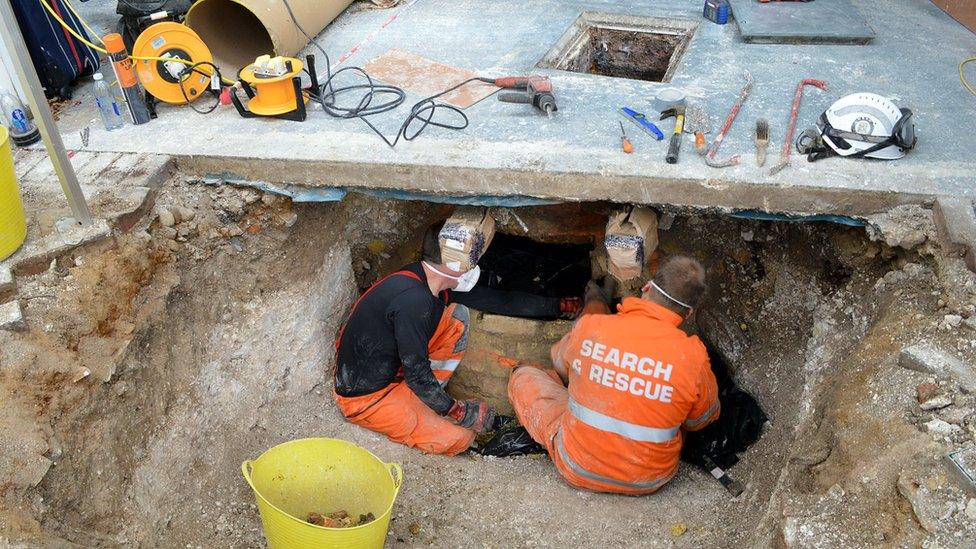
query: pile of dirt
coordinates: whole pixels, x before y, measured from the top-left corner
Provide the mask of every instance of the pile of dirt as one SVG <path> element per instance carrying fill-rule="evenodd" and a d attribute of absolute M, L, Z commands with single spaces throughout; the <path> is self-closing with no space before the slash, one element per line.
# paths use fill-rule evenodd
<path fill-rule="evenodd" d="M 375 520 L 375 517 L 372 512 L 358 515 L 358 517 L 350 516 L 345 510 L 341 510 L 330 513 L 309 512 L 307 519 L 307 523 L 329 528 L 351 528 L 365 525 Z"/>

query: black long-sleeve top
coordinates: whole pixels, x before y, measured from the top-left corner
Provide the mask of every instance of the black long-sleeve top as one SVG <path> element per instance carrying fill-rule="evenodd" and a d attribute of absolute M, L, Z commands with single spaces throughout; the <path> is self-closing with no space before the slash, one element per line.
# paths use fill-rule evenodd
<path fill-rule="evenodd" d="M 469 292 L 444 291 L 437 297 L 431 293 L 423 267 L 419 262 L 404 266 L 399 272 L 413 273 L 413 277 L 403 274 L 393 274 L 373 285 L 355 305 L 341 333 L 337 348 L 336 391 L 339 395 L 349 397 L 366 395 L 381 390 L 396 380 L 402 365 L 404 378 L 409 387 L 422 401 L 439 414 L 445 415 L 454 402 L 432 373 L 427 349 L 447 304 L 456 302 L 481 311 L 510 316 L 553 318 L 559 315 L 559 299 L 517 292 L 508 292 L 477 286 Z"/>

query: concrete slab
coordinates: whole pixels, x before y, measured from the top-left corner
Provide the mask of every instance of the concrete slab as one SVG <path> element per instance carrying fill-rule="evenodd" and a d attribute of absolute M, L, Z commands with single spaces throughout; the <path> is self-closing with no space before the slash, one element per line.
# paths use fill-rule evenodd
<path fill-rule="evenodd" d="M 748 43 L 827 44 L 865 44 L 874 39 L 875 33 L 868 25 L 858 9 L 848 0 L 818 0 L 814 2 L 798 2 L 792 1 L 761 3 L 754 0 L 730 0 L 735 20 L 744 41 Z"/>
<path fill-rule="evenodd" d="M 933 216 L 943 247 L 948 250 L 956 249 L 963 256 L 969 269 L 976 272 L 976 208 L 971 200 L 960 198 L 941 197 L 935 201 L 933 209 Z"/>
<path fill-rule="evenodd" d="M 394 47 L 486 75 L 542 73 L 552 76 L 560 112 L 551 121 L 522 105 L 502 104 L 490 98 L 466 110 L 470 125 L 461 131 L 430 127 L 418 139 L 389 148 L 359 119 L 338 120 L 313 107 L 306 123 L 242 119 L 229 107 L 203 117 L 184 107 L 163 106 L 154 122 L 109 133 L 92 123 L 89 150 L 163 153 L 177 157 L 183 168 L 196 174 L 229 173 L 248 179 L 323 187 L 341 186 L 407 190 L 445 195 L 527 196 L 571 201 L 591 200 L 861 216 L 906 203 L 929 205 L 937 195 L 975 196 L 976 143 L 965 123 L 973 113 L 974 99 L 961 85 L 954 66 L 971 52 L 974 35 L 929 2 L 864 0 L 856 6 L 878 36 L 869 46 L 745 44 L 734 25 L 717 26 L 701 19 L 701 0 L 648 0 L 637 3 L 623 0 L 459 0 L 449 3 L 420 0 L 401 6 L 398 19 L 377 32 L 391 14 L 385 10 L 346 12 L 317 38 L 335 60 L 374 33 L 342 66 L 361 65 Z M 759 116 L 771 120 L 772 154 L 781 146 L 796 81 L 807 76 L 828 80 L 830 92 L 805 94 L 798 128 L 808 127 L 831 102 L 848 93 L 866 90 L 882 94 L 915 111 L 920 138 L 917 148 L 901 161 L 885 162 L 832 158 L 811 164 L 796 156 L 791 167 L 773 177 L 755 166 L 751 129 Z M 681 19 L 700 23 L 669 84 L 662 84 L 537 68 L 537 64 L 584 10 Z M 710 111 L 713 126 L 722 122 L 749 69 L 757 83 L 722 147 L 721 154 L 743 154 L 742 165 L 720 171 L 703 165 L 686 138 L 679 164 L 665 164 L 666 144 L 634 132 L 635 154 L 621 154 L 616 110 L 623 104 L 650 111 L 650 100 L 662 86 L 677 86 Z M 62 129 L 68 147 L 78 147 L 78 130 L 96 115 L 87 100 L 83 114 L 65 114 Z M 392 137 L 418 96 L 411 96 L 399 110 L 369 118 L 379 129 Z"/>
<path fill-rule="evenodd" d="M 28 240 L 20 249 L 3 262 L 16 276 L 28 276 L 42 272 L 47 269 L 51 261 L 63 256 L 79 248 L 91 246 L 110 241 L 112 236 L 110 227 L 104 219 L 95 219 L 92 224 L 86 227 L 75 226 L 60 232 L 56 232 L 35 240 Z"/>

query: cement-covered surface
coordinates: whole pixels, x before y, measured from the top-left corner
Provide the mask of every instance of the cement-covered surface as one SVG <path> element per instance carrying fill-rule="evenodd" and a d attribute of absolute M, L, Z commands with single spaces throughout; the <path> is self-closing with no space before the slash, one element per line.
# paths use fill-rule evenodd
<path fill-rule="evenodd" d="M 701 17 L 701 1 L 622 1 L 419 0 L 399 6 L 399 18 L 380 31 L 391 10 L 347 11 L 318 37 L 334 59 L 372 35 L 343 66 L 360 65 L 394 47 L 487 75 L 542 73 L 552 76 L 559 109 L 552 121 L 524 105 L 501 104 L 491 97 L 466 110 L 471 124 L 462 132 L 432 127 L 417 139 L 390 149 L 360 120 L 335 120 L 313 106 L 306 122 L 241 119 L 230 106 L 202 116 L 184 107 L 161 107 L 157 121 L 108 133 L 93 123 L 89 149 L 172 154 L 191 172 L 229 172 L 251 178 L 323 186 L 368 186 L 452 194 L 522 195 L 570 200 L 604 200 L 859 215 L 907 202 L 926 203 L 936 195 L 975 196 L 976 150 L 970 127 L 976 101 L 959 83 L 956 64 L 972 52 L 975 36 L 928 2 L 869 0 L 855 4 L 878 36 L 870 45 L 771 45 L 743 43 L 735 25 L 716 26 Z M 700 23 L 669 85 L 536 68 L 536 64 L 583 11 L 681 18 Z M 797 80 L 816 77 L 828 81 L 829 91 L 805 90 L 798 129 L 813 125 L 817 116 L 833 101 L 849 93 L 871 90 L 915 111 L 919 143 L 902 161 L 886 162 L 831 158 L 811 164 L 795 153 L 790 167 L 772 178 L 765 173 L 777 161 Z M 708 109 L 713 129 L 721 125 L 749 70 L 756 85 L 718 155 L 742 154 L 742 165 L 724 170 L 709 168 L 695 154 L 687 135 L 678 165 L 664 163 L 667 141 L 659 142 L 628 127 L 636 152 L 626 156 L 620 150 L 617 108 L 625 105 L 649 112 L 654 93 L 664 85 L 677 86 Z M 759 116 L 771 120 L 770 158 L 766 170 L 755 167 L 752 127 Z M 412 94 L 399 110 L 369 119 L 391 137 L 418 96 Z M 78 146 L 77 127 L 66 121 L 61 128 L 69 147 Z"/>
<path fill-rule="evenodd" d="M 746 42 L 783 43 L 820 43 L 853 44 L 870 42 L 875 35 L 851 0 L 819 0 L 815 2 L 777 2 L 761 3 L 754 0 L 730 0 L 735 22 Z"/>

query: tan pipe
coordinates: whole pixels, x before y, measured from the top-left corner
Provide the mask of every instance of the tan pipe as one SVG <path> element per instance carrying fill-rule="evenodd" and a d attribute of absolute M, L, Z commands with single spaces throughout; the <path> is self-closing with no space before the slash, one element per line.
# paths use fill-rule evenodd
<path fill-rule="evenodd" d="M 294 24 L 282 0 L 198 0 L 187 13 L 185 23 L 198 34 L 211 51 L 215 62 L 227 78 L 236 78 L 237 72 L 260 55 L 267 54 L 294 56 L 308 44 L 308 40 Z M 353 0 L 288 0 L 297 20 L 304 30 L 314 37 L 349 6 Z"/>

